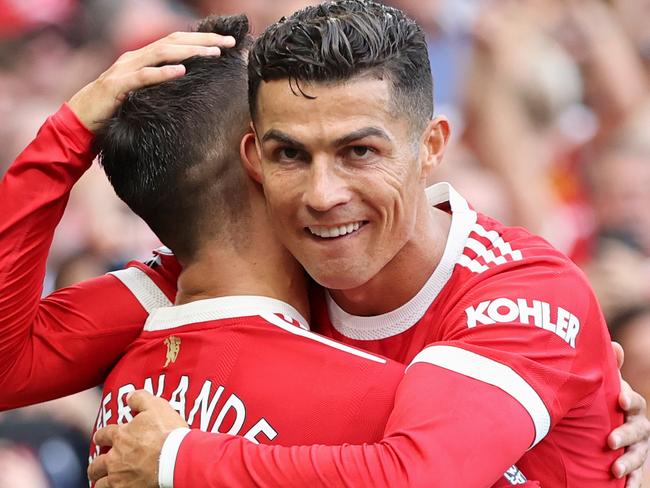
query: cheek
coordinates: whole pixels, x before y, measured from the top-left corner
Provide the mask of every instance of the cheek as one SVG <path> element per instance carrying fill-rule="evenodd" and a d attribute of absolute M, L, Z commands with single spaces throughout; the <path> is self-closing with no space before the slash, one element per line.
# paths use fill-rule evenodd
<path fill-rule="evenodd" d="M 274 223 L 281 225 L 291 220 L 293 215 L 295 215 L 300 201 L 300 197 L 296 191 L 295 186 L 288 184 L 287 180 L 282 178 L 271 178 L 264 181 L 264 192 L 267 204 L 267 210 Z"/>

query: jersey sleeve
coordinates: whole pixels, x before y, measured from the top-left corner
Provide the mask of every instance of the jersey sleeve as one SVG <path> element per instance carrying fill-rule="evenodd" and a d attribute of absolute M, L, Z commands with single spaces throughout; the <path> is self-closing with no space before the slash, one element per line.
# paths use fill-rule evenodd
<path fill-rule="evenodd" d="M 440 487 L 461 486 L 469 488 L 490 486 L 499 480 L 503 474 L 523 453 L 531 443 L 534 433 L 533 424 L 517 402 L 494 387 L 429 364 L 419 363 L 409 368 L 397 390 L 395 404 L 381 441 L 369 444 L 327 446 L 323 445 L 298 446 L 256 445 L 243 438 L 191 430 L 180 441 L 176 435 L 167 440 L 178 445 L 178 452 L 173 467 L 173 482 L 160 484 L 165 487 L 215 486 L 261 486 L 265 487 L 306 486 Z M 160 473 L 169 472 L 169 467 L 160 465 Z"/>
<path fill-rule="evenodd" d="M 45 299 L 41 299 L 47 257 L 55 229 L 64 211 L 71 188 L 90 165 L 95 155 L 91 147 L 92 135 L 78 120 L 72 111 L 65 105 L 47 120 L 32 143 L 21 153 L 8 170 L 0 184 L 0 204 L 2 211 L 0 221 L 0 409 L 8 409 L 65 395 L 96 385 L 128 344 L 138 335 L 147 316 L 147 308 L 153 288 L 145 286 L 155 273 L 152 267 L 148 273 L 133 267 L 114 276 L 108 275 L 56 292 Z"/>
<path fill-rule="evenodd" d="M 572 408 L 583 404 L 602 383 L 601 363 L 609 364 L 611 354 L 606 347 L 602 318 L 590 289 L 578 271 L 564 265 L 544 264 L 521 266 L 500 275 L 477 279 L 449 300 L 441 320 L 439 341 L 424 348 L 412 361 L 397 391 L 395 403 L 382 440 L 373 444 L 328 446 L 259 446 L 233 436 L 190 431 L 179 444 L 174 470 L 173 487 L 246 485 L 273 486 L 446 486 L 482 487 L 509 482 L 503 475 L 525 452 L 543 439 L 552 427 Z"/>
<path fill-rule="evenodd" d="M 429 363 L 496 386 L 518 400 L 533 420 L 536 432 L 532 447 L 541 441 L 548 433 L 569 411 L 582 405 L 602 386 L 606 375 L 616 370 L 607 329 L 596 298 L 581 272 L 570 263 L 558 259 L 529 263 L 478 281 L 459 293 L 444 312 L 445 320 L 442 340 L 431 345 L 419 353 L 413 361 Z"/>

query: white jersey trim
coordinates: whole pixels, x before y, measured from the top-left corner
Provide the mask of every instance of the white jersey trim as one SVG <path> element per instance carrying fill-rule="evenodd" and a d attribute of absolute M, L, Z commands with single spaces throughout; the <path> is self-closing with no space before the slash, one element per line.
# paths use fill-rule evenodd
<path fill-rule="evenodd" d="M 283 320 L 276 315 L 272 314 L 259 314 L 262 318 L 270 323 L 279 327 L 286 331 L 296 335 L 310 339 L 325 345 L 375 362 L 384 364 L 386 363 L 386 359 L 354 348 L 317 334 L 297 327 Z"/>
<path fill-rule="evenodd" d="M 230 296 L 199 300 L 185 304 L 158 308 L 151 313 L 145 323 L 144 331 L 155 331 L 166 330 L 195 323 L 232 318 L 254 316 L 265 314 L 281 314 L 290 320 L 295 320 L 302 329 L 309 329 L 308 322 L 295 308 L 283 301 L 263 296 Z"/>
<path fill-rule="evenodd" d="M 535 437 L 530 449 L 539 443 L 549 432 L 551 423 L 550 413 L 539 395 L 521 376 L 508 366 L 470 351 L 456 347 L 444 345 L 434 345 L 426 348 L 419 352 L 407 368 L 416 363 L 429 363 L 497 387 L 507 393 L 521 404 L 531 417 L 535 428 Z"/>
<path fill-rule="evenodd" d="M 503 237 L 497 232 L 493 230 L 487 230 L 481 225 L 476 223 L 471 231 L 491 242 L 491 249 L 488 249 L 485 244 L 472 237 L 467 240 L 466 247 L 475 253 L 476 257 L 472 259 L 468 256 L 464 254 L 460 257 L 458 263 L 473 272 L 480 273 L 486 271 L 491 267 L 498 266 L 513 261 L 519 261 L 523 259 L 523 253 L 519 250 L 513 250 L 510 244 L 504 241 Z"/>
<path fill-rule="evenodd" d="M 452 220 L 446 245 L 440 262 L 421 290 L 410 300 L 399 308 L 385 314 L 368 317 L 351 315 L 338 306 L 329 293 L 325 292 L 329 316 L 333 327 L 344 336 L 356 340 L 380 340 L 403 333 L 419 321 L 451 277 L 455 264 L 462 258 L 464 249 L 470 233 L 477 220 L 477 214 L 469 206 L 466 200 L 448 183 L 442 182 L 427 188 L 428 202 L 433 206 L 449 201 L 452 212 Z"/>
<path fill-rule="evenodd" d="M 165 440 L 162 447 L 159 460 L 158 481 L 160 488 L 174 488 L 174 477 L 175 465 L 179 449 L 182 442 L 186 435 L 190 432 L 190 428 L 177 428 L 170 433 Z"/>
<path fill-rule="evenodd" d="M 163 292 L 145 272 L 135 267 L 128 268 L 108 273 L 114 276 L 124 284 L 132 293 L 149 314 L 162 307 L 167 307 L 172 305 L 172 303 Z"/>

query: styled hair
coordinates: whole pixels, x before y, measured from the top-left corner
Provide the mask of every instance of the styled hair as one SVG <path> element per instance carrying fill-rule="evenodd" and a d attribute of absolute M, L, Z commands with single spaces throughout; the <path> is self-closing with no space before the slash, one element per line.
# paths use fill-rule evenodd
<path fill-rule="evenodd" d="M 239 160 L 239 143 L 248 126 L 249 116 L 246 95 L 246 54 L 252 43 L 247 16 L 210 16 L 198 24 L 195 30 L 233 36 L 236 40 L 235 48 L 223 49 L 220 57 L 196 56 L 183 60 L 187 73 L 181 77 L 131 92 L 112 118 L 108 119 L 96 136 L 96 145 L 101 163 L 117 195 L 139 216 L 146 222 L 164 244 L 171 248 L 181 260 L 190 258 L 202 243 L 211 238 L 235 238 L 236 230 L 243 228 L 248 215 L 249 206 L 245 175 Z"/>
<path fill-rule="evenodd" d="M 292 91 L 308 97 L 299 82 L 339 82 L 366 75 L 388 80 L 392 86 L 393 110 L 398 114 L 410 117 L 414 126 L 423 128 L 433 117 L 433 84 L 425 37 L 421 28 L 401 11 L 369 0 L 339 0 L 308 7 L 268 27 L 254 43 L 249 55 L 248 71 L 249 83 L 249 104 L 253 118 L 256 116 L 258 91 L 262 81 L 288 79 Z"/>

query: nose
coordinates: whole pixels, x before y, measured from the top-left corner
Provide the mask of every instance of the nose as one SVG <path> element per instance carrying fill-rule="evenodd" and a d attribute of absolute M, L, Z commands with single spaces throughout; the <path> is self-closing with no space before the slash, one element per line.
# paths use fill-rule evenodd
<path fill-rule="evenodd" d="M 303 194 L 303 203 L 312 209 L 319 212 L 325 212 L 339 205 L 347 203 L 350 199 L 351 193 L 348 182 L 342 175 L 338 174 L 334 165 L 322 160 L 313 160 L 311 165 L 306 187 Z"/>

